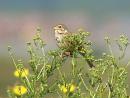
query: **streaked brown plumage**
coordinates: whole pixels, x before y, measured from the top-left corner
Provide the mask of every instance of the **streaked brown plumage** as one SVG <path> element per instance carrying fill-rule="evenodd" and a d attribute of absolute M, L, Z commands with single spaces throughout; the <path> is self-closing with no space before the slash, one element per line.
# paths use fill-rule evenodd
<path fill-rule="evenodd" d="M 70 33 L 70 31 L 69 33 L 66 27 L 66 26 L 60 24 L 58 25 L 53 28 L 54 30 L 55 35 L 55 39 L 59 42 L 61 42 L 63 38 L 64 37 Z"/>

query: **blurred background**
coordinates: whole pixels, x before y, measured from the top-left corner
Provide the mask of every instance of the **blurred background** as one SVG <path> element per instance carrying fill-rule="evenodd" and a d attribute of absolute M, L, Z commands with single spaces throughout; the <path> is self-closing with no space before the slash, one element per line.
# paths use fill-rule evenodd
<path fill-rule="evenodd" d="M 15 58 L 18 59 L 22 58 L 25 62 L 23 63 L 27 64 L 26 61 L 27 56 L 26 47 L 26 42 L 30 41 L 35 33 L 37 27 L 41 27 L 42 31 L 42 36 L 45 41 L 47 44 L 46 48 L 48 49 L 52 49 L 56 48 L 56 43 L 54 39 L 53 26 L 54 26 L 58 24 L 65 24 L 71 32 L 75 32 L 78 28 L 82 28 L 86 30 L 87 31 L 92 32 L 90 39 L 94 42 L 95 46 L 96 54 L 98 55 L 106 48 L 104 42 L 104 37 L 106 34 L 106 32 L 114 39 L 119 37 L 119 34 L 125 33 L 130 39 L 130 0 L 0 0 L 0 98 L 3 98 L 7 97 L 6 92 L 6 91 L 9 86 L 13 86 L 16 82 L 17 80 L 14 78 L 13 73 L 14 67 L 9 57 L 8 51 L 7 50 L 7 46 L 9 45 L 13 46 L 13 50 L 15 53 Z M 130 60 L 130 50 L 129 52 L 130 47 L 128 47 L 125 59 L 126 61 Z M 129 86 L 130 84 L 130 75 L 129 75 L 128 80 Z M 116 49 L 118 48 L 114 47 L 115 54 L 116 53 L 118 53 Z M 130 74 L 130 68 L 129 66 L 128 73 L 129 74 Z M 128 88 L 128 93 L 130 90 L 130 88 Z"/>

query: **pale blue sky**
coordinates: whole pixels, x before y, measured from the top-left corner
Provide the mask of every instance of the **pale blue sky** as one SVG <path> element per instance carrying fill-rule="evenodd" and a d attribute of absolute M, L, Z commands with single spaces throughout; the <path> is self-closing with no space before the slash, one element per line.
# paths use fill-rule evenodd
<path fill-rule="evenodd" d="M 46 11 L 44 10 L 51 11 L 60 11 L 64 10 L 65 12 L 65 10 L 69 11 L 74 10 L 80 10 L 85 11 L 87 10 L 93 13 L 96 12 L 100 12 L 101 14 L 102 10 L 104 12 L 114 12 L 112 11 L 119 12 L 123 11 L 125 12 L 129 12 L 130 6 L 130 0 L 0 0 L 0 10 L 3 11 L 12 11 L 33 10 L 37 10 Z"/>
<path fill-rule="evenodd" d="M 37 12 L 44 13 L 45 11 L 52 14 L 50 15 L 54 15 L 51 13 L 55 13 L 54 16 L 60 13 L 71 12 L 77 12 L 75 13 L 81 12 L 88 16 L 89 15 L 96 23 L 96 21 L 98 22 L 106 20 L 109 17 L 123 17 L 127 19 L 129 16 L 130 18 L 130 0 L 0 0 L 0 13 L 4 12 L 5 13 L 9 13 L 9 15 L 14 14 L 27 14 L 29 12 Z"/>

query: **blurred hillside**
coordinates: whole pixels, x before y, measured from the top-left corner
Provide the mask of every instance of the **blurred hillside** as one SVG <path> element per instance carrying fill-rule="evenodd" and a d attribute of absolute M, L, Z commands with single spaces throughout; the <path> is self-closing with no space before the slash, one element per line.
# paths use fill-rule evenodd
<path fill-rule="evenodd" d="M 43 38 L 47 44 L 46 50 L 56 48 L 56 43 L 54 39 L 54 34 L 52 28 L 54 26 L 57 24 L 61 23 L 67 25 L 68 29 L 72 32 L 74 32 L 79 28 L 83 28 L 87 31 L 92 32 L 92 34 L 90 38 L 94 43 L 96 46 L 95 48 L 97 56 L 98 55 L 102 52 L 105 47 L 104 46 L 104 38 L 106 31 L 112 38 L 116 38 L 123 32 L 127 34 L 130 39 L 130 27 L 129 29 L 130 23 L 130 11 L 129 13 L 130 5 L 130 0 L 106 0 L 108 1 L 102 0 L 97 1 L 89 0 L 35 0 L 20 0 L 22 1 L 16 0 L 1 0 L 0 3 L 0 73 L 1 71 L 0 78 L 0 94 L 1 96 L 5 96 L 6 90 L 8 86 L 13 85 L 16 81 L 13 77 L 13 73 L 12 73 L 14 68 L 12 63 L 9 58 L 9 56 L 7 50 L 7 46 L 10 45 L 15 49 L 16 54 L 16 58 L 23 58 L 23 60 L 26 60 L 27 55 L 26 48 L 26 42 L 30 41 L 35 33 L 37 27 L 41 27 L 42 31 L 42 34 Z M 126 60 L 130 60 L 129 58 L 130 50 L 129 52 L 130 46 L 127 50 L 129 51 L 126 54 Z M 117 47 L 113 47 L 116 54 L 117 52 L 118 54 Z M 129 75 L 130 73 L 130 66 L 129 68 Z M 130 82 L 130 77 L 129 80 Z"/>

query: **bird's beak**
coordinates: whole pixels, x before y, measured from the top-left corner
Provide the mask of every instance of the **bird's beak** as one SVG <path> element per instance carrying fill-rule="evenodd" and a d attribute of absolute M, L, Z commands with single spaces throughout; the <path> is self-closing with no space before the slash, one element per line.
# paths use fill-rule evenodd
<path fill-rule="evenodd" d="M 53 29 L 56 30 L 58 29 L 57 26 L 54 26 Z"/>

